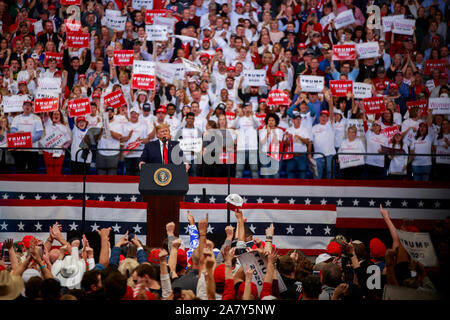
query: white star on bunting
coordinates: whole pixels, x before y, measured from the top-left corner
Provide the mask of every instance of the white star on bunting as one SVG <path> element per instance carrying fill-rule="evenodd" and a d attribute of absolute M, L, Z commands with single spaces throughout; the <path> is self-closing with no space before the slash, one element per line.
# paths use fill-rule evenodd
<path fill-rule="evenodd" d="M 214 196 L 212 196 L 209 198 L 209 202 L 211 203 L 215 203 L 216 199 Z"/>
<path fill-rule="evenodd" d="M 324 235 L 326 235 L 326 234 L 330 235 L 330 233 L 331 229 L 327 226 L 328 227 L 324 228 Z"/>
<path fill-rule="evenodd" d="M 304 228 L 306 232 L 306 235 L 309 234 L 313 235 L 312 234 L 313 227 L 312 229 L 310 226 L 309 224 L 307 228 Z"/>
<path fill-rule="evenodd" d="M 296 200 L 292 198 L 291 198 L 287 201 L 289 201 L 289 204 L 295 204 L 295 202 Z"/>
<path fill-rule="evenodd" d="M 57 197 L 54 193 L 51 197 L 52 200 L 56 200 L 57 198 Z"/>
<path fill-rule="evenodd" d="M 369 202 L 369 206 L 375 206 L 375 202 L 372 198 Z"/>
<path fill-rule="evenodd" d="M 264 199 L 260 197 L 257 199 L 257 203 L 261 204 L 262 203 L 264 202 Z"/>
<path fill-rule="evenodd" d="M 294 229 L 295 230 L 290 224 L 288 228 L 286 228 L 287 232 L 287 234 L 293 234 Z"/>
<path fill-rule="evenodd" d="M 359 200 L 355 199 L 353 201 L 353 206 L 358 206 L 359 204 Z"/>
<path fill-rule="evenodd" d="M 189 227 L 187 226 L 184 227 L 185 230 L 185 234 L 188 234 L 189 232 Z"/>
<path fill-rule="evenodd" d="M 37 224 L 34 225 L 36 229 L 37 232 L 39 230 L 42 231 L 42 223 L 41 225 L 38 221 Z"/>
<path fill-rule="evenodd" d="M 343 200 L 342 199 L 338 199 L 337 202 L 337 206 L 342 206 L 343 204 Z"/>
<path fill-rule="evenodd" d="M 249 229 L 253 232 L 251 233 L 255 234 L 256 227 L 255 226 L 254 227 L 252 223 L 249 227 Z"/>
<path fill-rule="evenodd" d="M 36 200 L 40 200 L 41 198 L 41 197 L 38 193 L 35 197 Z"/>
<path fill-rule="evenodd" d="M 69 225 L 70 229 L 70 231 L 72 231 L 77 230 L 78 226 L 77 223 L 76 225 L 74 221 L 73 223 Z M 98 230 L 98 227 L 97 228 Z"/>
<path fill-rule="evenodd" d="M 310 205 L 311 201 L 308 197 L 305 201 L 305 205 Z"/>
<path fill-rule="evenodd" d="M 94 225 L 89 226 L 92 228 L 92 232 L 97 231 L 98 231 L 99 225 L 98 226 L 95 222 Z"/>
<path fill-rule="evenodd" d="M 68 199 L 66 200 L 72 200 L 73 198 L 73 196 L 69 194 L 66 198 Z"/>
<path fill-rule="evenodd" d="M 213 233 L 214 227 L 213 227 L 210 225 L 208 225 L 207 229 L 207 233 Z"/>
<path fill-rule="evenodd" d="M 434 203 L 435 207 L 436 208 L 440 208 L 440 203 L 441 202 L 437 201 Z"/>
<path fill-rule="evenodd" d="M 25 195 L 21 194 L 20 196 L 19 194 L 19 199 L 22 200 L 26 199 L 25 198 Z"/>
<path fill-rule="evenodd" d="M 120 202 L 121 201 L 121 197 L 118 195 L 114 198 L 115 200 L 115 202 Z"/>
<path fill-rule="evenodd" d="M 130 199 L 131 202 L 136 202 L 137 201 L 137 197 L 133 195 Z"/>
<path fill-rule="evenodd" d="M 8 224 L 5 223 L 5 221 L 2 222 L 4 223 L 0 225 L 2 229 L 0 230 L 7 230 Z"/>
<path fill-rule="evenodd" d="M 114 226 L 112 226 L 112 227 L 114 231 L 114 232 L 119 233 L 120 231 L 121 226 L 118 225 L 116 221 L 116 225 Z"/>
<path fill-rule="evenodd" d="M 273 199 L 273 203 L 276 204 L 280 203 L 279 202 L 279 200 L 277 197 Z"/>
<path fill-rule="evenodd" d="M 106 198 L 102 195 L 100 195 L 98 199 L 100 201 L 104 201 L 105 199 Z M 119 200 L 120 202 L 120 198 L 119 196 Z"/>
<path fill-rule="evenodd" d="M 326 205 L 327 203 L 327 201 L 324 197 L 321 201 L 321 205 Z"/>
<path fill-rule="evenodd" d="M 3 194 L 3 199 L 5 200 L 9 198 L 9 195 L 7 194 Z"/>
<path fill-rule="evenodd" d="M 18 224 L 17 224 L 19 232 L 20 231 L 24 231 L 24 226 L 25 226 L 22 222 L 22 221 Z"/>
<path fill-rule="evenodd" d="M 391 202 L 392 201 L 389 200 L 385 201 L 385 205 L 386 207 L 390 207 L 391 206 Z"/>
<path fill-rule="evenodd" d="M 407 207 L 408 203 L 405 199 L 401 204 L 402 204 L 402 207 Z"/>
<path fill-rule="evenodd" d="M 249 200 L 245 197 L 242 197 L 243 201 L 243 203 L 247 203 L 248 201 Z"/>
<path fill-rule="evenodd" d="M 424 207 L 424 203 L 425 202 L 422 201 L 418 202 L 418 207 Z"/>
<path fill-rule="evenodd" d="M 199 203 L 200 199 L 197 195 L 194 199 L 194 203 Z"/>
<path fill-rule="evenodd" d="M 141 228 L 138 224 L 134 227 L 133 228 L 136 234 L 137 233 L 141 233 L 142 226 Z"/>

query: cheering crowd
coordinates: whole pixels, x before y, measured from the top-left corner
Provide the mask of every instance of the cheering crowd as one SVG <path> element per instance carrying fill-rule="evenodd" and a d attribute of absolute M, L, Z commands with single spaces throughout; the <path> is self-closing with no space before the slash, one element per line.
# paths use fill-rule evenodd
<path fill-rule="evenodd" d="M 411 257 L 406 251 L 392 222 L 388 211 L 380 207 L 380 211 L 391 236 L 387 245 L 377 237 L 366 242 L 348 239 L 339 234 L 329 243 L 325 252 L 314 258 L 305 256 L 300 250 L 291 250 L 282 254 L 278 247 L 273 224 L 267 228 L 264 240 L 254 237 L 240 209 L 235 211 L 237 222 L 236 227 L 230 225 L 225 228 L 226 238 L 221 247 L 207 238 L 208 215 L 197 223 L 188 211 L 190 245 L 186 247 L 175 234 L 175 223 L 171 222 L 166 225 L 167 238 L 162 241 L 160 248 L 150 248 L 142 244 L 135 235 L 126 233 L 110 248 L 110 228 L 98 230 L 99 244 L 97 253 L 90 245 L 84 234 L 67 239 L 62 235 L 61 225 L 56 222 L 50 229 L 45 241 L 27 235 L 19 242 L 9 238 L 2 243 L 2 257 L 0 261 L 0 300 L 43 300 L 47 301 L 64 300 L 286 300 L 343 300 L 354 301 L 392 299 L 437 299 L 448 297 L 448 254 L 449 222 L 437 223 L 431 234 L 434 247 L 438 249 L 439 265 L 430 269 Z M 410 226 L 401 229 L 407 232 L 417 232 L 417 228 Z M 248 256 L 257 258 L 256 262 L 248 261 Z M 262 273 L 255 272 L 259 267 Z"/>
<path fill-rule="evenodd" d="M 51 0 L 1 0 L 0 5 L 1 27 L 0 32 L 0 168 L 1 172 L 64 174 L 117 174 L 138 175 L 137 162 L 145 143 L 155 139 L 160 125 L 169 124 L 172 139 L 184 142 L 183 150 L 190 164 L 189 175 L 226 176 L 228 162 L 235 177 L 308 178 L 449 180 L 449 74 L 448 3 L 442 0 L 406 1 L 321 0 L 247 1 L 235 0 L 153 1 L 153 8 L 138 7 L 140 1 L 83 1 L 75 9 Z M 134 78 L 136 62 L 154 62 L 153 81 L 149 90 Z M 8 137 L 18 136 L 30 132 L 33 148 L 48 148 L 27 150 L 13 149 Z M 211 139 L 218 132 L 226 143 L 213 151 L 214 163 L 204 161 Z M 114 59 L 126 50 L 134 62 L 122 66 Z M 57 100 L 50 113 L 37 108 L 44 99 Z M 149 25 L 165 27 L 161 40 L 149 40 L 154 34 Z M 356 48 L 365 44 L 379 48 L 370 56 Z M 381 98 L 377 110 L 371 110 L 365 99 Z M 354 90 L 336 91 L 334 84 L 350 83 Z M 338 48 L 353 47 L 353 54 L 339 56 Z M 73 33 L 87 38 L 81 45 L 74 40 Z M 85 104 L 85 112 L 73 108 L 82 99 Z M 355 89 L 365 85 L 364 99 Z M 119 100 L 109 99 L 111 93 L 120 92 Z M 402 29 L 400 23 L 413 22 L 412 27 Z M 177 73 L 170 73 L 171 65 L 178 65 Z M 255 80 L 263 69 L 263 79 Z M 439 110 L 433 107 L 437 102 L 442 106 Z M 312 78 L 319 84 L 310 86 Z"/>

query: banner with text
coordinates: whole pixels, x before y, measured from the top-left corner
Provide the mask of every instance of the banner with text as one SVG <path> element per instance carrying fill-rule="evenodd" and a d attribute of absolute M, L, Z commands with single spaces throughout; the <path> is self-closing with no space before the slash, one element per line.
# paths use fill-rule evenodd
<path fill-rule="evenodd" d="M 88 33 L 78 32 L 66 32 L 66 36 L 67 46 L 71 48 L 88 48 L 89 46 L 90 37 Z"/>
<path fill-rule="evenodd" d="M 270 105 L 289 105 L 289 94 L 283 90 L 275 89 L 276 90 L 271 90 L 268 95 L 267 104 Z"/>
<path fill-rule="evenodd" d="M 373 97 L 369 98 L 364 98 L 363 101 L 363 105 L 364 109 L 367 114 L 378 114 L 383 112 L 387 109 L 386 108 L 384 97 Z"/>
<path fill-rule="evenodd" d="M 353 91 L 353 81 L 351 80 L 330 80 L 329 82 L 331 93 L 334 96 L 341 97 L 345 97 L 348 93 L 352 93 Z"/>
<path fill-rule="evenodd" d="M 164 41 L 168 40 L 168 33 L 169 31 L 167 26 L 161 25 L 151 24 L 153 25 L 146 25 L 145 28 L 147 36 L 147 40 L 150 41 Z"/>
<path fill-rule="evenodd" d="M 358 59 L 375 58 L 379 57 L 379 46 L 378 42 L 374 41 L 375 42 L 357 43 L 356 46 L 356 50 L 359 56 L 359 58 Z"/>
<path fill-rule="evenodd" d="M 59 107 L 59 98 L 38 98 L 40 99 L 35 99 L 34 106 L 34 111 L 35 113 L 48 112 L 57 111 Z"/>
<path fill-rule="evenodd" d="M 431 109 L 433 114 L 450 114 L 450 98 L 430 98 L 429 101 L 429 109 Z"/>
<path fill-rule="evenodd" d="M 150 90 L 155 90 L 156 82 L 156 76 L 152 75 L 142 74 L 133 74 L 132 77 L 132 83 L 131 85 L 133 89 Z"/>
<path fill-rule="evenodd" d="M 165 9 L 152 9 L 150 10 L 146 10 L 145 19 L 145 21 L 146 25 L 150 25 L 154 23 L 154 18 L 155 16 L 166 17 L 167 13 L 167 10 Z"/>
<path fill-rule="evenodd" d="M 337 61 L 346 60 L 355 60 L 356 58 L 356 48 L 354 44 L 347 44 L 345 45 L 333 45 L 333 53 L 332 60 L 339 60 Z"/>
<path fill-rule="evenodd" d="M 431 238 L 429 233 L 417 232 L 408 232 L 400 230 L 397 230 L 398 235 L 401 243 L 412 259 L 421 263 L 426 267 L 434 267 L 438 266 L 438 260 L 432 243 Z"/>
<path fill-rule="evenodd" d="M 7 134 L 7 144 L 8 148 L 31 148 L 32 146 L 32 139 L 31 132 L 20 132 L 22 133 L 17 133 Z"/>
<path fill-rule="evenodd" d="M 132 0 L 132 7 L 134 10 L 141 11 L 142 8 L 151 9 L 153 9 L 153 0 Z"/>
<path fill-rule="evenodd" d="M 415 20 L 411 19 L 397 18 L 393 20 L 393 25 L 392 32 L 396 34 L 409 35 L 411 35 L 410 36 L 414 34 Z"/>
<path fill-rule="evenodd" d="M 128 66 L 133 65 L 134 57 L 134 51 L 132 50 L 114 50 L 113 55 L 113 60 L 114 66 Z"/>
<path fill-rule="evenodd" d="M 28 95 L 14 95 L 10 96 L 4 96 L 2 105 L 3 107 L 3 112 L 5 113 L 18 112 L 22 112 L 23 110 L 23 104 L 26 100 L 30 100 L 29 99 Z"/>
<path fill-rule="evenodd" d="M 350 9 L 349 9 L 338 14 L 334 20 L 334 26 L 336 30 L 344 27 L 351 24 L 355 23 L 355 19 L 353 13 L 354 12 Z"/>
<path fill-rule="evenodd" d="M 324 77 L 322 76 L 302 75 L 300 75 L 300 84 L 302 91 L 307 92 L 321 92 L 324 88 Z"/>
<path fill-rule="evenodd" d="M 243 71 L 244 77 L 244 86 L 266 86 L 266 80 L 265 82 L 266 76 L 266 71 L 262 69 L 260 70 L 253 69 L 248 69 Z"/>
<path fill-rule="evenodd" d="M 82 98 L 78 99 L 68 100 L 69 117 L 75 117 L 85 115 L 90 113 L 91 111 L 90 103 L 89 98 Z"/>
<path fill-rule="evenodd" d="M 414 107 L 418 107 L 420 111 L 419 112 L 420 117 L 423 117 L 427 115 L 428 109 L 428 100 L 419 100 L 415 101 L 407 101 L 406 103 L 408 111 L 409 110 Z"/>
<path fill-rule="evenodd" d="M 114 107 L 112 108 L 117 108 L 127 104 L 122 92 L 120 89 L 119 89 L 105 95 L 103 99 L 104 99 L 104 105 L 105 107 L 110 106 Z"/>
<path fill-rule="evenodd" d="M 368 98 L 372 97 L 372 85 L 370 84 L 359 82 L 354 82 L 353 85 L 353 90 L 354 98 L 361 99 Z"/>

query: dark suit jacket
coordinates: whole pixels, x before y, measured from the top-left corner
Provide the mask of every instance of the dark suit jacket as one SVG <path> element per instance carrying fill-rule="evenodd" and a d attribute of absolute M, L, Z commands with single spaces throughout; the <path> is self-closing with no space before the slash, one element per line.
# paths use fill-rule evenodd
<path fill-rule="evenodd" d="M 144 149 L 141 156 L 140 161 L 147 163 L 163 163 L 163 159 L 161 153 L 159 138 L 158 140 L 152 141 L 146 144 L 145 143 Z M 169 163 L 172 164 L 174 163 L 172 159 L 172 152 L 174 148 L 179 142 L 170 140 L 169 139 L 168 144 Z M 182 158 L 183 154 L 180 148 L 179 153 Z"/>
<path fill-rule="evenodd" d="M 45 48 L 45 46 L 49 39 L 47 33 L 43 33 L 43 34 L 39 36 L 37 40 L 43 44 Z M 55 44 L 57 48 L 58 46 L 60 41 L 56 33 L 53 33 L 51 37 L 51 39 Z"/>

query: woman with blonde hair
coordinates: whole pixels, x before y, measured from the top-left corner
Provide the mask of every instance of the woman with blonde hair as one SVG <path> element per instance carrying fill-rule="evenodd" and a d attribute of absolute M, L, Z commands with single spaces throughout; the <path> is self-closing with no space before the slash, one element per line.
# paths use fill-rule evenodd
<path fill-rule="evenodd" d="M 6 149 L 0 149 L 0 173 L 11 173 L 11 169 L 14 162 L 11 152 Z M 7 147 L 7 136 L 10 132 L 10 124 L 7 116 L 5 115 L 4 115 L 0 117 L 0 148 L 3 147 Z"/>

